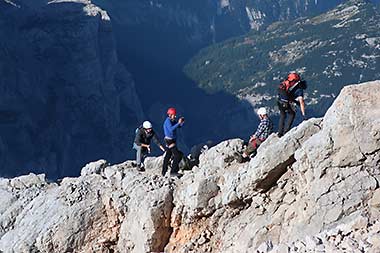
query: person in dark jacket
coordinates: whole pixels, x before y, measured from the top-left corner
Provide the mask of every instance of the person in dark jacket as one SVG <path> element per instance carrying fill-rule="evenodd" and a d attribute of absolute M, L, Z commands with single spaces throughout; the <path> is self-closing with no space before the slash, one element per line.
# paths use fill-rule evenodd
<path fill-rule="evenodd" d="M 176 117 L 176 108 L 169 108 L 167 112 L 168 116 L 164 122 L 163 127 L 164 132 L 165 136 L 164 140 L 167 148 L 163 163 L 162 171 L 162 175 L 165 176 L 166 172 L 167 172 L 170 159 L 173 156 L 172 168 L 171 169 L 170 176 L 180 177 L 180 174 L 178 173 L 179 167 L 179 163 L 182 157 L 180 151 L 178 150 L 176 142 L 177 138 L 177 134 L 176 132 L 178 128 L 182 127 L 185 121 L 182 116 L 177 122 Z"/>
<path fill-rule="evenodd" d="M 296 104 L 300 105 L 300 108 L 303 119 L 306 119 L 305 112 L 304 91 L 304 87 L 306 87 L 306 81 L 301 80 L 300 76 L 296 73 L 290 73 L 287 78 L 287 79 L 282 82 L 278 90 L 278 105 L 280 112 L 280 118 L 279 123 L 278 136 L 281 137 L 290 130 L 294 120 L 296 112 Z"/>
<path fill-rule="evenodd" d="M 165 152 L 165 148 L 161 144 L 159 141 L 157 136 L 152 127 L 152 124 L 148 121 L 144 121 L 142 126 L 137 129 L 136 137 L 135 138 L 133 147 L 136 151 L 136 165 L 138 170 L 140 171 L 144 171 L 144 163 L 143 165 L 144 160 L 148 154 L 149 152 L 150 154 L 151 148 L 150 146 L 152 139 L 160 149 Z"/>

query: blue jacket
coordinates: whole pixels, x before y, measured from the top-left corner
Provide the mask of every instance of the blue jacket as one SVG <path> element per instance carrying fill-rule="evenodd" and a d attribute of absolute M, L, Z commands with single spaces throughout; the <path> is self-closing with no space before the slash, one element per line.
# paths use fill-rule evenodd
<path fill-rule="evenodd" d="M 177 137 L 176 130 L 177 128 L 182 126 L 183 124 L 178 123 L 176 120 L 173 121 L 172 122 L 168 116 L 164 122 L 163 127 L 164 130 L 165 138 L 167 138 L 175 140 Z"/>

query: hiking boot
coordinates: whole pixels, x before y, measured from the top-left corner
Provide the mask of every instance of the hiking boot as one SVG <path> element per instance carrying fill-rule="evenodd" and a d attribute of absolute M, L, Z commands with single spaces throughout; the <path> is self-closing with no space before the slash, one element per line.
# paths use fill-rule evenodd
<path fill-rule="evenodd" d="M 250 161 L 251 160 L 250 157 L 242 157 L 242 161 L 239 163 L 244 163 Z"/>
<path fill-rule="evenodd" d="M 233 156 L 228 156 L 224 158 L 224 162 L 226 163 L 230 163 L 235 160 L 235 157 Z"/>
<path fill-rule="evenodd" d="M 174 173 L 170 173 L 170 177 L 175 177 L 179 179 L 181 176 L 182 178 L 182 174 L 181 174 L 177 172 L 172 172 Z"/>
<path fill-rule="evenodd" d="M 144 166 L 142 165 L 138 165 L 137 167 L 137 171 L 142 172 L 146 171 L 145 170 Z"/>
<path fill-rule="evenodd" d="M 244 157 L 241 155 L 239 153 L 237 157 L 236 155 L 236 159 L 238 163 L 244 163 L 248 161 L 250 161 L 250 157 Z"/>
<path fill-rule="evenodd" d="M 242 163 L 243 159 L 242 155 L 236 152 L 235 152 L 233 156 L 234 156 L 235 160 L 239 163 Z"/>

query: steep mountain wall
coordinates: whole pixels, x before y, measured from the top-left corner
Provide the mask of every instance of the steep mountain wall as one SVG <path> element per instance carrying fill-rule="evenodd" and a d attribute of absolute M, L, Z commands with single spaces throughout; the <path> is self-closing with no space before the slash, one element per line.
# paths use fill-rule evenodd
<path fill-rule="evenodd" d="M 345 87 L 323 119 L 310 119 L 292 130 L 280 139 L 273 134 L 259 149 L 257 156 L 245 164 L 239 164 L 228 158 L 236 151 L 241 150 L 242 140 L 236 139 L 223 142 L 202 154 L 199 166 L 188 172 L 180 179 L 174 180 L 159 176 L 163 157 L 149 158 L 146 163 L 147 172 L 140 173 L 133 169 L 130 161 L 121 164 L 110 166 L 103 160 L 88 164 L 77 178 L 66 178 L 58 183 L 47 183 L 43 175 L 31 175 L 0 180 L 0 250 L 7 252 L 108 252 L 164 252 L 307 252 L 316 250 L 330 252 L 379 252 L 380 214 L 379 168 L 380 164 L 380 80 L 363 84 Z"/>
<path fill-rule="evenodd" d="M 86 161 L 106 157 L 116 162 L 123 160 L 130 151 L 132 136 L 137 123 L 143 119 L 142 107 L 136 93 L 134 82 L 130 75 L 118 60 L 113 31 L 108 14 L 88 1 L 25 1 L 21 0 L 9 1 L 1 0 L 0 5 L 0 90 L 0 161 L 2 175 L 16 175 L 30 171 L 47 173 L 47 177 L 54 178 L 64 175 L 77 175 L 80 169 Z"/>

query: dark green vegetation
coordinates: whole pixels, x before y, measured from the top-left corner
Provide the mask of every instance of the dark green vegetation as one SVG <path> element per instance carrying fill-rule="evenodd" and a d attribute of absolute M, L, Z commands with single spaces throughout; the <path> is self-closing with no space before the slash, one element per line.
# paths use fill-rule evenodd
<path fill-rule="evenodd" d="M 380 25 L 380 16 L 378 10 L 371 4 L 365 1 L 351 0 L 324 14 L 311 18 L 305 18 L 294 21 L 273 23 L 265 32 L 251 32 L 243 36 L 231 39 L 202 50 L 194 57 L 184 69 L 186 74 L 204 89 L 211 93 L 222 90 L 239 95 L 262 96 L 258 103 L 273 105 L 273 97 L 276 93 L 275 87 L 289 71 L 299 71 L 309 84 L 308 91 L 308 102 L 312 104 L 319 104 L 317 114 L 322 114 L 344 85 L 372 80 L 380 79 Z"/>

